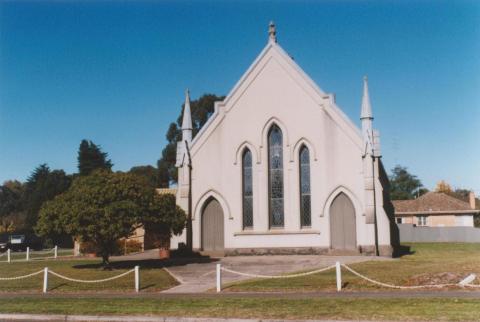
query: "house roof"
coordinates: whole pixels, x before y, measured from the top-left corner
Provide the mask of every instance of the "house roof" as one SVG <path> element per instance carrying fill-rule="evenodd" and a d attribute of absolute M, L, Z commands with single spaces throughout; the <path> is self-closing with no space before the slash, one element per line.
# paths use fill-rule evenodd
<path fill-rule="evenodd" d="M 429 192 L 416 199 L 412 200 L 393 200 L 392 202 L 394 206 L 396 215 L 434 214 L 443 214 L 447 213 L 451 214 L 458 213 L 467 213 L 469 214 L 480 213 L 480 210 L 471 209 L 470 204 L 461 200 L 443 193 L 433 192 Z"/>
<path fill-rule="evenodd" d="M 171 194 L 175 195 L 177 191 L 177 189 L 175 188 L 157 188 L 156 190 L 158 194 L 162 195 L 163 194 Z"/>

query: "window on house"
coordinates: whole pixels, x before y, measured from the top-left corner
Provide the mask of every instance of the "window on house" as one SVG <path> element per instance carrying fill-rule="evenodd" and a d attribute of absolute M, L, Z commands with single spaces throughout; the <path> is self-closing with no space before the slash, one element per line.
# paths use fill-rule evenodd
<path fill-rule="evenodd" d="M 273 125 L 268 134 L 268 167 L 269 189 L 269 217 L 270 227 L 284 227 L 284 193 L 283 180 L 284 182 L 283 173 L 283 142 L 282 133 L 280 129 L 277 125 Z"/>
<path fill-rule="evenodd" d="M 245 149 L 242 158 L 242 193 L 243 215 L 243 228 L 253 228 L 253 207 L 252 170 L 252 155 L 249 149 Z"/>
<path fill-rule="evenodd" d="M 306 146 L 302 146 L 299 153 L 299 161 L 300 167 L 299 171 L 300 183 L 300 203 L 301 227 L 311 227 L 311 202 L 310 179 L 310 164 L 309 151 Z"/>
<path fill-rule="evenodd" d="M 396 218 L 397 225 L 398 224 L 402 224 L 402 218 L 400 217 L 398 218 Z"/>
<path fill-rule="evenodd" d="M 417 225 L 420 226 L 427 226 L 427 216 L 417 216 Z"/>

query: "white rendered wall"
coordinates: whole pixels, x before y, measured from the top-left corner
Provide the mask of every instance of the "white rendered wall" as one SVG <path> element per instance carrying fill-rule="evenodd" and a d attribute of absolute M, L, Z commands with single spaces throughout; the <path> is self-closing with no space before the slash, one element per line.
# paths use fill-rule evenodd
<path fill-rule="evenodd" d="M 461 226 L 474 227 L 474 224 L 473 215 L 456 215 L 455 218 L 455 225 L 457 226 Z"/>
<path fill-rule="evenodd" d="M 224 211 L 225 229 L 225 248 L 319 247 L 330 247 L 329 205 L 338 193 L 343 192 L 349 196 L 356 210 L 357 245 L 374 245 L 374 224 L 365 224 L 364 207 L 364 187 L 361 134 L 334 104 L 331 99 L 311 84 L 289 59 L 273 45 L 264 55 L 223 103 L 218 104 L 216 113 L 192 143 L 193 176 L 193 248 L 201 248 L 201 234 L 200 217 L 203 204 L 211 195 L 219 201 Z M 274 122 L 283 131 L 284 201 L 284 229 L 269 229 L 268 196 L 267 148 L 266 143 L 268 130 Z M 300 228 L 298 161 L 298 150 L 303 143 L 310 149 L 312 228 Z M 241 166 L 241 156 L 244 146 L 251 150 L 253 158 L 253 192 L 254 228 L 246 232 L 242 231 Z M 377 179 L 377 210 L 380 245 L 390 245 L 389 223 L 381 204 L 382 188 Z M 181 197 L 186 182 L 179 182 L 178 203 L 182 208 L 187 209 L 185 194 Z M 172 238 L 172 248 L 186 238 L 182 236 Z"/>

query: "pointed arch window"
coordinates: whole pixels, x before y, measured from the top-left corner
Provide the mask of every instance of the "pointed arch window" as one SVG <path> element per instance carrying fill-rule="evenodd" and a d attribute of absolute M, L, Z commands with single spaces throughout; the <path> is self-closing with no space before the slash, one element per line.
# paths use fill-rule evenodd
<path fill-rule="evenodd" d="M 252 155 L 250 149 L 246 148 L 243 153 L 242 158 L 242 190 L 243 224 L 243 229 L 253 228 L 253 191 L 252 160 Z"/>
<path fill-rule="evenodd" d="M 278 126 L 273 124 L 268 133 L 268 166 L 269 188 L 269 217 L 270 227 L 284 227 L 284 184 L 283 161 L 283 139 L 282 132 Z"/>
<path fill-rule="evenodd" d="M 299 173 L 300 183 L 299 181 L 300 189 L 300 218 L 302 227 L 311 227 L 311 204 L 310 169 L 310 161 L 309 150 L 304 144 L 299 151 Z"/>

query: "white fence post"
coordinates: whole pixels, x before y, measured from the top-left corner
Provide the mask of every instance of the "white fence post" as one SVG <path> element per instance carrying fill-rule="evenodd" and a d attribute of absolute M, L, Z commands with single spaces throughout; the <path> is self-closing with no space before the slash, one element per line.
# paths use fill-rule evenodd
<path fill-rule="evenodd" d="M 135 266 L 135 290 L 138 294 L 139 291 L 140 285 L 140 283 L 139 266 Z"/>
<path fill-rule="evenodd" d="M 27 247 L 26 252 L 26 261 L 29 261 L 30 255 L 30 247 Z"/>
<path fill-rule="evenodd" d="M 216 290 L 217 292 L 221 292 L 221 264 L 216 264 Z"/>
<path fill-rule="evenodd" d="M 337 261 L 336 264 L 336 279 L 337 291 L 341 291 L 342 286 L 341 271 L 341 266 L 339 261 Z"/>
<path fill-rule="evenodd" d="M 54 249 L 54 257 L 56 260 L 58 253 L 58 246 L 55 246 Z"/>
<path fill-rule="evenodd" d="M 11 261 L 11 251 L 9 248 L 7 251 L 7 262 L 10 263 Z"/>
<path fill-rule="evenodd" d="M 46 267 L 44 268 L 44 272 L 43 289 L 43 293 L 47 293 L 48 285 L 48 267 Z"/>

